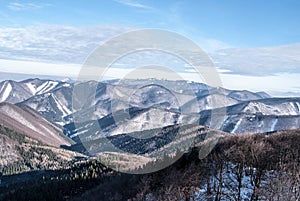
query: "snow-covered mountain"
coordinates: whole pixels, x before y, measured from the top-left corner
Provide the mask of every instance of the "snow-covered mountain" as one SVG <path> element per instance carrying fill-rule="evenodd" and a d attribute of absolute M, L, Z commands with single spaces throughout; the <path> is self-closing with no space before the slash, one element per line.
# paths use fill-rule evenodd
<path fill-rule="evenodd" d="M 227 136 L 230 134 L 220 131 L 218 131 L 207 128 L 207 127 L 195 124 L 172 124 L 174 125 L 164 126 L 159 128 L 151 129 L 146 129 L 133 132 L 129 132 L 125 134 L 120 134 L 111 136 L 103 137 L 99 137 L 95 139 L 87 139 L 71 146 L 71 150 L 93 155 L 102 152 L 113 151 L 109 144 L 107 140 L 119 149 L 124 151 L 125 153 L 142 154 L 146 154 L 147 152 L 147 157 L 156 156 L 160 156 L 167 153 L 171 154 L 177 151 L 184 149 L 189 149 L 188 145 L 193 142 L 195 144 L 200 143 L 206 140 L 218 139 L 225 136 Z M 187 147 L 184 146 L 186 143 Z"/>
<path fill-rule="evenodd" d="M 147 79 L 149 80 L 125 80 L 119 81 L 115 80 L 108 82 L 100 83 L 92 81 L 77 83 L 70 83 L 47 81 L 41 86 L 46 86 L 44 90 L 40 87 L 37 89 L 33 87 L 33 84 L 28 84 L 28 81 L 24 82 L 27 86 L 31 86 L 32 90 L 27 97 L 32 96 L 18 104 L 28 106 L 39 112 L 48 119 L 60 125 L 71 123 L 76 117 L 76 121 L 83 122 L 90 120 L 98 120 L 116 111 L 133 107 L 146 108 L 157 107 L 173 111 L 180 111 L 183 113 L 196 114 L 203 110 L 219 108 L 236 104 L 246 100 L 255 100 L 267 97 L 269 95 L 256 93 L 245 91 L 236 91 L 220 88 L 213 88 L 201 83 L 182 81 L 172 81 Z M 96 88 L 96 92 L 92 93 L 94 88 Z M 75 107 L 80 104 L 80 108 Z M 75 88 L 77 92 L 73 93 Z"/>
<path fill-rule="evenodd" d="M 98 123 L 105 125 L 101 130 L 103 135 L 113 135 L 168 126 L 177 123 L 187 124 L 196 122 L 210 127 L 211 110 L 226 108 L 227 113 L 222 124 L 214 128 L 233 133 L 258 132 L 267 132 L 295 128 L 299 128 L 300 103 L 298 98 L 272 98 L 264 92 L 254 93 L 246 90 L 240 91 L 218 88 L 213 88 L 204 84 L 184 81 L 150 80 L 116 80 L 100 83 L 93 81 L 70 83 L 59 81 L 30 79 L 21 82 L 9 81 L 1 82 L 0 99 L 4 102 L 11 102 L 21 106 L 27 106 L 38 112 L 48 120 L 64 127 L 67 135 L 75 139 L 81 134 L 88 133 L 87 138 L 97 138 L 100 134 Z M 116 118 L 116 114 L 121 114 L 123 110 L 124 115 Z M 128 110 L 133 111 L 128 119 Z M 77 109 L 73 104 L 82 106 Z M 79 91 L 74 95 L 74 88 Z M 76 129 L 72 122 L 76 121 Z M 96 92 L 89 90 L 96 88 Z M 191 91 L 182 90 L 187 88 Z"/>
<path fill-rule="evenodd" d="M 64 125 L 64 133 L 69 137 L 76 141 L 85 141 L 100 138 L 105 136 L 109 136 L 152 129 L 160 128 L 176 124 L 198 124 L 199 118 L 199 114 L 181 114 L 178 112 L 160 108 L 138 108 L 134 107 L 127 110 L 120 110 L 106 116 L 100 119 L 94 120 L 78 123 L 72 123 Z"/>
<path fill-rule="evenodd" d="M 289 129 L 300 128 L 300 98 L 271 98 L 267 99 L 264 99 L 252 101 L 248 101 L 237 104 L 226 108 L 227 113 L 223 121 L 223 125 L 220 125 L 219 129 L 229 132 L 234 133 L 245 133 L 249 132 L 253 133 L 270 132 L 278 130 L 284 130 Z M 210 110 L 200 112 L 201 119 L 199 123 L 205 125 L 209 125 L 212 110 Z"/>
<path fill-rule="evenodd" d="M 36 95 L 37 95 L 49 92 L 59 87 L 65 83 L 57 81 L 47 80 L 33 79 L 29 79 L 19 82 L 18 82 L 10 80 L 4 81 L 0 83 L 0 102 L 18 103 Z"/>
<path fill-rule="evenodd" d="M 36 95 L 18 104 L 19 105 L 24 105 L 29 107 L 37 111 L 43 116 L 49 120 L 56 123 L 60 125 L 64 125 L 63 124 L 68 121 L 65 118 L 69 115 L 73 113 L 72 110 L 72 95 L 73 89 L 72 85 L 66 83 L 57 88 L 52 90 L 52 91 L 41 94 Z"/>
<path fill-rule="evenodd" d="M 242 102 L 225 108 L 218 108 L 215 110 L 204 110 L 199 113 L 195 113 L 183 114 L 179 112 L 166 109 L 152 107 L 150 108 L 131 108 L 128 110 L 121 110 L 97 120 L 88 121 L 75 124 L 73 123 L 64 125 L 64 133 L 76 141 L 84 141 L 99 138 L 105 136 L 109 136 L 133 132 L 158 128 L 173 125 L 177 123 L 182 124 L 193 124 L 204 125 L 209 127 L 227 132 L 239 134 L 244 133 L 256 133 L 271 132 L 279 130 L 283 130 L 300 128 L 300 98 L 268 98 L 270 99 L 265 99 Z M 213 119 L 216 121 L 220 121 L 217 125 L 212 125 L 212 118 L 215 118 L 220 116 L 220 120 Z"/>

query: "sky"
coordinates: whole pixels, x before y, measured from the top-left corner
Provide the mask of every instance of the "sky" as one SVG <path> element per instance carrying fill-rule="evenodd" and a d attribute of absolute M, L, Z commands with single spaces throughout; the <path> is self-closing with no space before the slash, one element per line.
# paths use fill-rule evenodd
<path fill-rule="evenodd" d="M 152 28 L 167 30 L 181 34 L 196 43 L 207 52 L 217 68 L 223 83 L 224 87 L 235 89 L 246 89 L 254 91 L 266 91 L 276 96 L 287 95 L 300 95 L 300 82 L 296 79 L 300 74 L 300 1 L 296 0 L 243 0 L 209 0 L 190 0 L 186 1 L 170 0 L 159 1 L 141 0 L 108 0 L 98 1 L 94 0 L 60 1 L 56 0 L 38 1 L 20 1 L 0 0 L 0 72 L 72 77 L 77 76 L 83 63 L 92 52 L 101 44 L 113 37 L 131 30 Z M 158 60 L 169 57 L 165 55 L 150 58 Z M 130 72 L 129 66 L 121 68 L 122 72 Z M 119 71 L 113 71 L 108 77 L 116 76 Z M 188 74 L 190 79 L 194 79 L 192 74 Z M 137 54 L 137 59 L 143 56 Z M 113 67 L 117 70 L 120 66 Z"/>

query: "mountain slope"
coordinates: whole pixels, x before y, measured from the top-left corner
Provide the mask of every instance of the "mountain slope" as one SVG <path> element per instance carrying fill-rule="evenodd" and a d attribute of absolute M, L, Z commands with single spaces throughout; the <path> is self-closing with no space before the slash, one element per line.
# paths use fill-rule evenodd
<path fill-rule="evenodd" d="M 7 102 L 14 103 L 19 102 L 25 100 L 33 95 L 29 90 L 25 88 L 25 86 L 20 84 L 17 82 L 9 80 L 10 81 L 4 81 L 0 83 L 0 102 Z"/>
<path fill-rule="evenodd" d="M 126 110 L 119 110 L 104 117 L 100 119 L 96 120 L 92 120 L 84 122 L 79 122 L 67 124 L 64 127 L 64 133 L 71 138 L 77 142 L 82 141 L 96 139 L 101 137 L 133 132 L 159 128 L 176 124 L 192 124 L 198 122 L 198 114 L 193 115 L 187 114 L 181 114 L 180 112 L 164 109 L 157 107 L 143 108 L 132 107 Z"/>
<path fill-rule="evenodd" d="M 22 108 L 8 103 L 0 103 L 0 124 L 4 126 L 12 129 L 23 134 L 32 138 L 40 141 L 46 144 L 58 147 L 62 145 L 70 145 L 71 141 L 61 134 L 61 130 L 56 126 L 44 118 L 33 110 L 27 107 Z"/>
<path fill-rule="evenodd" d="M 300 128 L 300 98 L 268 98 L 270 99 L 265 99 L 245 102 L 234 105 L 227 108 L 226 107 L 227 113 L 222 125 L 218 128 L 227 132 L 236 133 L 244 133 L 251 132 L 253 133 L 270 132 L 278 130 L 284 130 L 289 129 Z M 200 113 L 200 124 L 209 125 L 211 110 L 207 110 Z M 214 111 L 217 112 L 218 110 Z"/>
<path fill-rule="evenodd" d="M 9 80 L 1 82 L 0 83 L 0 102 L 18 103 L 34 96 L 37 95 L 52 91 L 53 90 L 67 84 L 67 83 L 57 81 L 49 80 L 42 80 L 35 78 L 37 79 L 28 79 L 20 82 Z"/>
<path fill-rule="evenodd" d="M 193 145 L 200 144 L 205 141 L 214 140 L 218 141 L 218 139 L 230 135 L 227 133 L 207 128 L 207 127 L 195 124 L 173 124 L 175 125 L 166 126 L 154 129 L 137 131 L 129 133 L 110 136 L 103 138 L 103 137 L 96 139 L 75 144 L 71 146 L 71 150 L 72 150 L 86 154 L 96 155 L 109 152 L 110 153 L 115 153 L 134 154 L 141 156 L 145 156 L 149 158 L 154 157 L 162 157 L 166 154 L 172 155 L 179 151 L 184 152 L 188 151 Z"/>
<path fill-rule="evenodd" d="M 47 145 L 37 140 L 15 131 L 1 125 L 0 126 L 0 172 L 6 175 L 21 173 L 25 171 L 33 170 L 56 169 L 64 168 L 68 168 L 68 163 L 73 160 L 77 157 L 82 157 L 84 156 L 78 153 Z"/>
<path fill-rule="evenodd" d="M 93 81 L 89 81 L 71 84 L 65 83 L 61 83 L 49 91 L 37 94 L 18 104 L 29 106 L 40 113 L 49 120 L 63 126 L 73 121 L 74 115 L 77 122 L 82 122 L 90 120 L 98 120 L 116 111 L 133 107 L 146 108 L 157 107 L 162 109 L 166 109 L 174 111 L 180 111 L 184 113 L 198 113 L 203 110 L 212 109 L 233 105 L 244 101 L 261 99 L 269 96 L 264 93 L 255 93 L 247 91 L 238 91 L 221 88 L 213 88 L 204 84 L 185 81 L 173 81 L 148 79 L 146 80 L 117 80 L 100 83 Z"/>
<path fill-rule="evenodd" d="M 34 96 L 22 102 L 17 104 L 21 106 L 24 105 L 29 107 L 40 113 L 41 115 L 52 122 L 54 122 L 60 125 L 64 125 L 63 124 L 68 121 L 64 118 L 72 113 L 72 94 L 73 90 L 72 86 L 66 84 L 54 90 L 53 91 L 37 95 Z"/>
<path fill-rule="evenodd" d="M 10 164 L 12 164 L 18 161 L 21 157 L 18 152 L 15 148 L 18 143 L 16 140 L 10 138 L 5 135 L 2 134 L 2 131 L 0 134 L 0 167 L 2 166 L 6 166 Z"/>

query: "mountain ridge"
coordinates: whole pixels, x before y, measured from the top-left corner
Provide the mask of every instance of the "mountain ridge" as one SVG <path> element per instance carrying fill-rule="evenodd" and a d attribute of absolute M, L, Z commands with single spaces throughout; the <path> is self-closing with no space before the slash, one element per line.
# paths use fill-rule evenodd
<path fill-rule="evenodd" d="M 38 112 L 48 120 L 55 123 L 61 128 L 66 128 L 74 121 L 80 125 L 85 123 L 87 127 L 108 117 L 123 110 L 129 110 L 135 107 L 143 110 L 136 119 L 118 120 L 118 125 L 113 123 L 110 125 L 111 129 L 106 131 L 109 135 L 120 134 L 126 131 L 132 132 L 138 129 L 148 129 L 166 126 L 178 122 L 188 124 L 197 121 L 195 115 L 199 115 L 199 124 L 203 125 L 210 126 L 211 111 L 217 114 L 219 110 L 227 111 L 223 123 L 214 128 L 234 133 L 255 132 L 271 132 L 278 129 L 298 128 L 298 115 L 300 115 L 300 103 L 298 98 L 273 98 L 264 92 L 259 92 L 255 93 L 247 90 L 231 90 L 223 88 L 213 88 L 202 83 L 183 81 L 155 80 L 156 79 L 126 80 L 115 80 L 99 83 L 95 81 L 74 82 L 70 83 L 56 81 L 35 79 L 29 79 L 15 83 L 23 83 L 19 86 L 30 85 L 38 86 L 30 91 L 36 94 L 23 101 L 16 103 L 19 106 L 26 106 L 31 108 Z M 96 89 L 95 94 L 80 94 L 80 89 L 86 93 L 90 90 L 88 89 Z M 187 87 L 192 90 L 186 93 L 181 87 Z M 65 130 L 65 133 L 72 133 L 72 135 L 77 135 L 71 130 Z M 74 108 L 74 102 L 78 106 L 84 106 L 81 108 Z M 156 126 L 157 119 L 148 117 L 155 116 L 155 114 L 159 120 Z M 79 94 L 74 94 L 75 86 Z M 137 122 L 130 126 L 130 121 Z M 181 115 L 178 118 L 178 111 Z M 88 132 L 86 129 L 81 132 Z"/>

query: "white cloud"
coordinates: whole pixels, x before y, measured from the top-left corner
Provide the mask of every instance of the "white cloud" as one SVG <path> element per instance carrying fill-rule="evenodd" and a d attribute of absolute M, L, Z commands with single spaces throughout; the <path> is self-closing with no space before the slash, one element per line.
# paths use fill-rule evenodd
<path fill-rule="evenodd" d="M 0 28 L 0 59 L 11 59 L 60 63 L 78 63 L 82 64 L 92 51 L 99 45 L 110 38 L 125 32 L 131 30 L 133 28 L 116 26 L 98 26 L 80 27 L 66 26 L 44 25 L 37 26 L 33 26 L 22 28 Z M 150 61 L 164 61 L 165 65 L 175 65 L 172 67 L 183 70 L 184 66 L 180 66 L 181 63 L 177 64 L 175 63 L 174 58 L 163 55 L 163 57 L 158 57 L 162 55 L 160 54 L 154 58 L 153 50 L 149 56 L 145 53 L 139 55 L 137 54 L 133 57 L 128 57 L 128 62 L 126 63 L 139 65 L 154 64 Z M 201 46 L 217 48 L 218 47 L 223 47 L 223 44 L 215 40 L 210 39 L 206 40 L 204 39 L 198 44 Z"/>
<path fill-rule="evenodd" d="M 202 39 L 201 44 L 199 42 L 199 45 L 203 46 L 204 50 L 206 50 L 208 52 L 213 52 L 218 50 L 232 48 L 232 46 L 222 41 L 214 39 Z"/>
<path fill-rule="evenodd" d="M 0 58 L 5 59 L 14 59 L 36 61 L 43 61 L 59 63 L 83 63 L 87 56 L 102 42 L 116 35 L 131 30 L 127 27 L 109 26 L 74 27 L 68 26 L 40 25 L 38 26 L 33 26 L 22 28 L 0 28 Z"/>
<path fill-rule="evenodd" d="M 136 1 L 128 0 L 116 0 L 114 1 L 124 5 L 136 8 L 139 8 L 147 10 L 151 10 L 154 8 L 149 6 L 148 6 L 144 4 L 140 3 Z"/>
<path fill-rule="evenodd" d="M 261 77 L 252 76 L 229 74 L 224 74 L 223 69 L 217 69 L 223 84 L 223 87 L 238 90 L 250 90 L 256 92 L 261 91 L 265 91 L 274 96 L 300 96 L 299 81 L 300 74 L 283 74 L 272 76 L 259 76 Z M 24 61 L 8 60 L 0 59 L 0 72 L 5 73 L 14 73 L 25 74 L 33 76 L 42 76 L 46 75 L 49 76 L 68 77 L 73 79 L 77 79 L 83 65 L 77 64 L 54 64 L 42 62 Z M 204 82 L 202 78 L 198 73 L 192 72 L 177 72 L 177 75 L 170 76 L 170 72 L 159 68 L 155 70 L 149 68 L 142 69 L 128 68 L 121 68 L 117 65 L 113 68 L 106 70 L 102 68 L 94 68 L 89 71 L 94 74 L 86 75 L 89 77 L 83 77 L 86 79 L 93 78 L 97 78 L 101 76 L 105 79 L 120 78 L 151 78 L 178 79 L 200 82 Z M 8 76 L 6 79 L 10 79 Z"/>
<path fill-rule="evenodd" d="M 0 72 L 9 73 L 29 74 L 30 75 L 40 75 L 59 76 L 70 77 L 74 78 L 78 76 L 81 66 L 82 65 L 76 64 L 57 64 L 41 62 L 28 61 L 14 60 L 10 60 L 0 59 Z"/>
<path fill-rule="evenodd" d="M 61 76 L 70 77 L 77 77 L 81 66 L 92 51 L 100 44 L 114 36 L 131 30 L 131 28 L 115 26 L 102 26 L 80 27 L 40 25 L 22 28 L 0 28 L 0 72 Z M 258 48 L 248 49 L 228 49 L 218 51 L 210 55 L 217 66 L 225 87 L 235 89 L 246 89 L 256 91 L 267 91 L 274 95 L 283 94 L 288 91 L 294 92 L 298 92 L 300 71 L 300 43 L 287 46 Z M 191 71 L 190 67 L 170 56 L 164 55 L 148 55 L 147 52 L 142 54 L 129 55 L 123 62 L 115 63 L 114 69 L 110 69 L 107 73 L 106 77 L 121 77 L 130 72 L 133 68 L 156 63 L 151 63 L 152 60 L 159 61 L 161 65 L 171 67 L 184 78 L 196 81 L 200 81 L 199 76 Z M 211 43 L 218 48 L 224 45 L 213 41 Z M 199 43 L 200 46 L 204 43 Z"/>
<path fill-rule="evenodd" d="M 211 56 L 217 66 L 221 68 L 230 70 L 231 73 L 244 75 L 263 76 L 275 75 L 281 73 L 300 73 L 300 43 L 296 43 L 298 44 L 294 44 L 283 46 L 266 47 L 256 48 L 249 48 L 229 49 L 221 50 L 211 54 Z"/>
<path fill-rule="evenodd" d="M 299 87 L 299 81 L 300 73 L 286 73 L 274 75 L 262 76 L 251 76 L 245 75 L 229 74 L 225 74 L 221 73 L 220 76 L 222 80 L 223 84 L 226 88 L 240 90 L 245 90 L 245 89 L 258 92 L 259 91 L 264 91 L 270 93 L 271 95 L 278 96 L 282 96 L 286 95 L 286 92 L 299 92 L 300 90 L 296 88 Z"/>
<path fill-rule="evenodd" d="M 33 3 L 25 3 L 21 2 L 23 3 L 17 2 L 12 2 L 7 5 L 7 6 L 10 10 L 17 11 L 32 10 L 39 9 L 50 6 L 50 4 Z"/>

